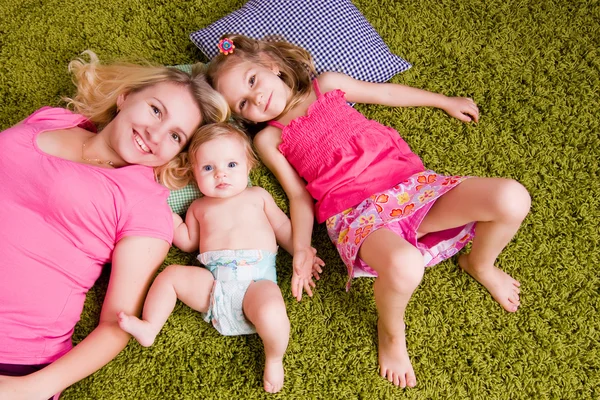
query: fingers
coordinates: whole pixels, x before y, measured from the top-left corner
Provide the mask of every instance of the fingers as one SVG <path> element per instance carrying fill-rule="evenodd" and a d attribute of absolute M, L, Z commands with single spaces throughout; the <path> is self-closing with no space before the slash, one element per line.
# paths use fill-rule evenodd
<path fill-rule="evenodd" d="M 310 282 L 314 284 L 314 283 L 312 280 L 312 278 L 309 279 L 304 281 L 304 289 L 308 295 L 310 297 L 314 296 L 313 295 L 311 288 Z"/>
<path fill-rule="evenodd" d="M 473 120 L 477 123 L 479 119 L 479 110 L 475 102 L 470 98 L 465 98 L 467 105 L 466 103 L 465 109 L 461 113 L 466 114 L 471 117 L 468 121 Z"/>
<path fill-rule="evenodd" d="M 313 270 L 312 273 L 313 278 L 316 280 L 320 280 L 320 276 L 318 271 L 317 270 Z M 312 280 L 311 281 L 312 283 Z"/>
<path fill-rule="evenodd" d="M 291 286 L 292 292 L 293 297 L 296 298 L 297 301 L 301 301 L 302 297 L 303 291 L 302 292 L 303 285 L 300 279 L 296 274 L 292 278 L 292 282 Z"/>
<path fill-rule="evenodd" d="M 316 288 L 316 284 L 313 280 L 312 277 L 304 279 L 299 276 L 295 274 L 292 278 L 291 288 L 293 297 L 298 301 L 301 301 L 303 293 L 306 292 L 309 297 L 313 296 L 312 288 Z"/>

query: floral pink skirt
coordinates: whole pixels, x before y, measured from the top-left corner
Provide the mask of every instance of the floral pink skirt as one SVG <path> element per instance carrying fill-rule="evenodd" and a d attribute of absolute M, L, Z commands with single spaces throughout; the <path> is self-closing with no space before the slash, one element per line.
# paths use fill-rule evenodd
<path fill-rule="evenodd" d="M 454 255 L 470 241 L 474 234 L 474 222 L 459 227 L 431 233 L 417 239 L 417 230 L 425 216 L 438 198 L 470 177 L 467 176 L 444 176 L 429 170 L 412 175 L 404 181 L 384 192 L 374 194 L 359 204 L 327 219 L 326 224 L 329 236 L 336 247 L 348 271 L 347 291 L 353 277 L 366 276 L 377 276 L 377 273 L 358 257 L 358 252 L 363 242 L 369 234 L 381 228 L 385 228 L 394 232 L 420 250 L 424 257 L 425 267 L 432 266 Z"/>

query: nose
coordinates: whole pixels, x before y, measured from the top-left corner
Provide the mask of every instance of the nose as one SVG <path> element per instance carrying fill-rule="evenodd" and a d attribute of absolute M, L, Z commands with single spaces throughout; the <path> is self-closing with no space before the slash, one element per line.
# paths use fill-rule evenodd
<path fill-rule="evenodd" d="M 146 130 L 148 140 L 154 144 L 158 144 L 165 136 L 168 131 L 163 125 L 159 124 L 155 124 L 148 127 Z"/>
<path fill-rule="evenodd" d="M 257 91 L 255 95 L 255 97 L 254 101 L 255 105 L 259 106 L 262 104 L 263 100 L 263 96 L 262 92 L 258 91 Z"/>
<path fill-rule="evenodd" d="M 215 168 L 215 178 L 220 179 L 221 179 L 226 176 L 226 173 L 224 169 L 220 168 Z"/>

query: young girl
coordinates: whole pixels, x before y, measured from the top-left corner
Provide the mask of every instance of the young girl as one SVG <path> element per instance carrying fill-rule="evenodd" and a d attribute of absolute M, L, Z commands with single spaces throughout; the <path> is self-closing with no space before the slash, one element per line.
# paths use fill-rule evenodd
<path fill-rule="evenodd" d="M 311 56 L 303 49 L 284 42 L 266 42 L 232 34 L 219 42 L 221 53 L 212 60 L 207 73 L 209 81 L 226 99 L 233 113 L 244 122 L 269 124 L 255 136 L 255 146 L 260 157 L 278 179 L 289 198 L 293 231 L 294 249 L 309 248 L 315 212 L 319 223 L 326 221 L 328 232 L 348 269 L 348 286 L 352 277 L 362 275 L 375 276 L 374 293 L 379 316 L 378 325 L 380 374 L 394 384 L 403 387 L 416 385 L 416 379 L 407 351 L 403 318 L 407 304 L 422 278 L 425 266 L 431 266 L 457 253 L 476 233 L 470 253 L 459 257 L 459 265 L 489 290 L 494 299 L 510 313 L 519 307 L 519 283 L 494 265 L 496 258 L 516 232 L 529 210 L 530 199 L 525 187 L 510 179 L 444 176 L 427 169 L 395 130 L 366 119 L 346 102 L 354 102 L 401 106 L 435 106 L 464 121 L 478 120 L 478 108 L 471 99 L 450 97 L 396 84 L 380 84 L 358 81 L 344 74 L 327 72 L 316 77 Z M 311 265 L 307 263 L 298 272 L 302 281 L 310 279 Z M 294 294 L 300 301 L 303 289 L 293 286 Z"/>
<path fill-rule="evenodd" d="M 246 134 L 226 123 L 203 126 L 193 138 L 189 151 L 189 162 L 199 188 L 204 196 L 194 201 L 188 210 L 185 223 L 175 214 L 174 244 L 184 251 L 191 252 L 200 249 L 198 259 L 207 269 L 191 266 L 171 265 L 158 275 L 150 290 L 144 306 L 143 321 L 123 312 L 119 313 L 119 326 L 136 338 L 141 345 L 150 346 L 168 318 L 178 299 L 195 310 L 202 312 L 206 321 L 211 323 L 222 335 L 238 335 L 258 333 L 264 344 L 265 351 L 264 390 L 273 394 L 283 387 L 284 373 L 282 361 L 288 342 L 290 327 L 282 295 L 276 283 L 275 261 L 278 243 L 292 255 L 292 235 L 290 219 L 278 207 L 269 193 L 260 187 L 247 187 L 249 171 L 257 162 Z M 314 277 L 318 279 L 323 262 L 313 255 Z"/>

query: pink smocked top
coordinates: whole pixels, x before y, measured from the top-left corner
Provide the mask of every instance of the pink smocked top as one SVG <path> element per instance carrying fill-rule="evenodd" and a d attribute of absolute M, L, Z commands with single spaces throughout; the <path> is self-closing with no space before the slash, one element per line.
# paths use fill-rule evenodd
<path fill-rule="evenodd" d="M 425 169 L 419 157 L 411 151 L 407 143 L 399 136 L 398 132 L 375 121 L 366 118 L 347 103 L 344 92 L 338 89 L 321 94 L 316 78 L 312 83 L 317 99 L 307 110 L 307 114 L 291 121 L 289 125 L 285 126 L 277 121 L 270 121 L 268 124 L 282 129 L 282 142 L 279 146 L 280 151 L 303 179 L 307 182 L 307 189 L 316 201 L 315 212 L 318 222 L 323 222 L 328 218 L 358 204 L 370 196 L 390 188 L 412 175 Z"/>

